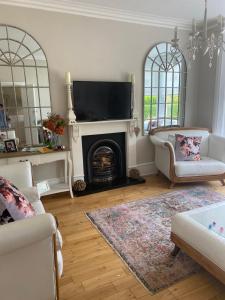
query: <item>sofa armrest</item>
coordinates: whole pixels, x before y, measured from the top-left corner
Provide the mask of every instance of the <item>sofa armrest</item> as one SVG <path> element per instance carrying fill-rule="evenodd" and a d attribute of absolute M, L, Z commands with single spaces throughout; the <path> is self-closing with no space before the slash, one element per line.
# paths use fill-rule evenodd
<path fill-rule="evenodd" d="M 22 220 L 10 223 L 0 226 L 0 241 L 2 241 L 0 244 L 0 256 L 8 254 L 17 250 L 17 249 L 24 248 L 52 236 L 52 235 L 56 233 L 56 225 L 54 217 L 50 214 L 46 213 Z"/>
<path fill-rule="evenodd" d="M 156 146 L 163 147 L 165 147 L 165 141 L 154 135 L 150 135 L 150 139 L 152 143 Z"/>
<path fill-rule="evenodd" d="M 153 144 L 156 146 L 169 150 L 170 154 L 170 158 L 175 162 L 176 158 L 175 157 L 175 153 L 173 145 L 171 142 L 163 140 L 158 137 L 154 135 L 151 135 L 150 138 Z"/>
<path fill-rule="evenodd" d="M 21 191 L 30 203 L 37 202 L 35 201 L 40 201 L 40 195 L 37 188 L 35 187 L 31 187 L 27 188 L 22 188 Z"/>
<path fill-rule="evenodd" d="M 220 136 L 212 134 L 209 137 L 209 149 L 208 156 L 211 158 L 221 161 L 225 163 L 225 137 Z"/>

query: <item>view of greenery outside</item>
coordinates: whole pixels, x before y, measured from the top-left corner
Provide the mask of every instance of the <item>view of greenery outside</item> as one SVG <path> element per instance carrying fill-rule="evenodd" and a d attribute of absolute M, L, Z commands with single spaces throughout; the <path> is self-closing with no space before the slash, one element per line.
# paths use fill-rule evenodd
<path fill-rule="evenodd" d="M 157 119 L 157 109 L 158 105 L 157 100 L 157 96 L 144 96 L 144 120 L 155 119 Z M 173 99 L 172 118 L 175 118 L 175 120 L 178 116 L 178 108 L 179 96 L 174 94 Z M 172 99 L 172 95 L 167 95 L 166 100 L 166 116 L 167 118 L 171 118 L 171 111 Z M 151 97 L 152 97 L 152 114 L 150 117 L 150 111 Z"/>

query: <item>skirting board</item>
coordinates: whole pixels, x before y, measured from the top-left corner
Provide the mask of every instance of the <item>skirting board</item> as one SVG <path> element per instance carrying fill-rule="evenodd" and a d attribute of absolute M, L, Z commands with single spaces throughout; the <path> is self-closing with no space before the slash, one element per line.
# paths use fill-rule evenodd
<path fill-rule="evenodd" d="M 134 166 L 129 167 L 129 170 L 133 168 L 137 168 L 140 172 L 140 175 L 143 176 L 152 175 L 157 173 L 157 169 L 154 162 L 148 162 L 150 163 L 146 163 L 138 164 Z"/>
<path fill-rule="evenodd" d="M 140 175 L 143 176 L 152 175 L 157 173 L 157 169 L 154 162 L 150 162 L 148 163 L 144 163 L 132 166 L 129 167 L 129 170 L 133 168 L 137 168 L 140 172 Z M 79 180 L 83 180 L 85 178 L 81 175 L 79 176 L 75 176 L 73 177 L 73 181 Z"/>

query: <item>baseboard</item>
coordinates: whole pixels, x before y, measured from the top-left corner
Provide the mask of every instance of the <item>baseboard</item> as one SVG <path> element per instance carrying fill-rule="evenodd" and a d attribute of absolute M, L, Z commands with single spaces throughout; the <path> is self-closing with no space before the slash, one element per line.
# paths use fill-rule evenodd
<path fill-rule="evenodd" d="M 148 162 L 150 163 L 146 163 L 138 164 L 134 166 L 130 166 L 129 169 L 129 170 L 133 168 L 137 168 L 140 172 L 141 177 L 142 176 L 145 176 L 155 174 L 157 173 L 157 169 L 154 162 Z"/>

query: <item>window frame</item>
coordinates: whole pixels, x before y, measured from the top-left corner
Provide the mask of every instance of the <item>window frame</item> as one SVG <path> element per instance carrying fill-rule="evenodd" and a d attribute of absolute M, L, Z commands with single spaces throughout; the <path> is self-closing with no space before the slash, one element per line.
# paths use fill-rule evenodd
<path fill-rule="evenodd" d="M 143 70 L 143 90 L 142 113 L 142 132 L 143 136 L 148 135 L 150 131 L 154 128 L 163 127 L 180 127 L 184 126 L 185 118 L 186 89 L 187 81 L 187 64 L 184 55 L 180 49 L 178 50 L 177 54 L 173 55 L 172 59 L 167 61 L 168 46 L 172 47 L 172 44 L 169 42 L 163 41 L 157 43 L 153 45 L 147 53 L 144 61 Z M 157 89 L 157 94 L 159 95 L 159 91 L 163 88 L 167 91 L 169 87 L 172 89 L 171 115 L 170 117 L 171 124 L 166 126 L 167 115 L 166 109 L 167 101 L 164 100 L 164 104 L 165 106 L 163 118 L 159 117 L 159 112 L 157 111 L 156 119 L 152 118 L 152 98 L 153 94 L 152 89 Z M 174 78 L 173 79 L 172 87 L 168 86 L 167 77 L 168 72 L 170 69 L 166 71 L 161 69 L 164 62 L 161 58 L 163 53 L 165 52 L 159 51 L 158 46 L 164 44 L 166 45 L 166 60 L 168 66 L 168 62 L 172 63 L 174 58 L 177 59 L 175 55 L 182 58 L 178 63 L 179 67 L 179 72 L 172 72 L 173 76 L 174 77 L 174 74 L 179 74 L 179 86 L 177 87 L 174 86 Z M 145 104 L 146 88 L 148 88 L 151 90 L 150 95 L 150 101 L 149 106 L 150 116 L 149 123 L 151 120 L 157 120 L 157 125 L 153 128 L 150 123 L 150 127 L 145 130 Z M 178 88 L 178 112 L 176 118 L 178 125 L 172 125 L 173 117 L 173 111 L 174 89 Z M 158 77 L 160 73 L 166 74 L 165 83 L 164 87 L 158 82 L 157 87 L 154 87 L 152 76 L 153 73 L 158 73 Z M 152 61 L 151 70 L 149 71 L 151 78 L 150 86 L 146 86 L 146 74 L 147 64 L 150 60 Z M 157 57 L 160 57 L 161 63 L 158 70 L 153 71 L 153 66 L 157 64 L 155 61 Z M 154 59 L 150 58 L 151 52 L 155 50 L 159 53 Z M 156 102 L 157 109 L 159 109 L 160 100 L 158 95 L 158 99 Z M 164 119 L 164 125 L 160 125 L 159 122 L 160 119 Z M 165 91 L 165 99 L 167 95 Z M 174 65 L 171 69 L 173 69 Z"/>

